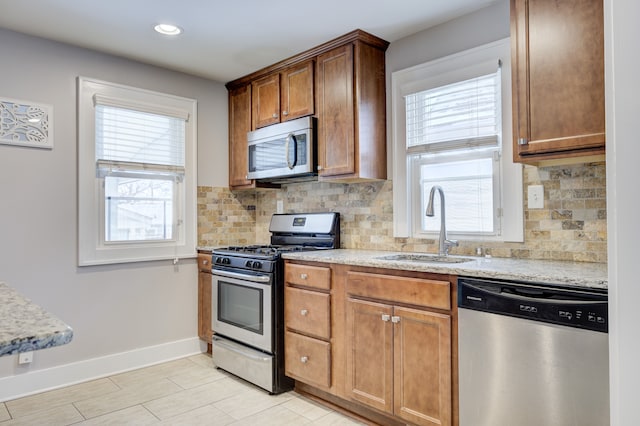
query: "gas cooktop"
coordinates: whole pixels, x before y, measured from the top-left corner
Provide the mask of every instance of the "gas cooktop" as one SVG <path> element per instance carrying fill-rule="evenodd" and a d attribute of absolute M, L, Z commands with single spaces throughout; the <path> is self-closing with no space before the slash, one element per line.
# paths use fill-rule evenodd
<path fill-rule="evenodd" d="M 246 246 L 231 246 L 223 248 L 214 249 L 214 254 L 237 255 L 262 256 L 277 256 L 282 253 L 287 252 L 300 251 L 315 250 L 319 248 L 313 246 L 295 245 L 250 245 Z"/>
<path fill-rule="evenodd" d="M 223 248 L 214 249 L 214 255 L 259 257 L 264 258 L 270 257 L 275 258 L 285 252 L 314 250 L 319 249 L 331 249 L 339 247 L 339 213 L 326 213 L 276 214 L 272 216 L 269 229 L 271 233 L 271 244 L 261 245 L 231 246 Z"/>

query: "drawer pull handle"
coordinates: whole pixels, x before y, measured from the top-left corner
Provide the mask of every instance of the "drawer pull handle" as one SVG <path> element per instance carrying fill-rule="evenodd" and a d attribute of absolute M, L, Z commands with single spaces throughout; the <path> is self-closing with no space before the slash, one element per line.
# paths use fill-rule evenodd
<path fill-rule="evenodd" d="M 305 273 L 302 273 L 300 276 L 301 279 L 306 280 L 308 277 L 309 276 Z"/>
<path fill-rule="evenodd" d="M 309 358 L 306 356 L 302 356 L 300 359 L 300 361 L 304 364 L 306 364 L 307 363 Z"/>
<path fill-rule="evenodd" d="M 203 265 L 207 265 L 209 263 L 208 260 L 203 260 Z"/>
<path fill-rule="evenodd" d="M 398 316 L 392 316 L 391 319 L 392 323 L 399 323 L 400 321 L 400 317 Z"/>
<path fill-rule="evenodd" d="M 382 321 L 389 322 L 391 318 L 390 315 L 386 314 L 382 314 Z"/>
<path fill-rule="evenodd" d="M 308 310 L 306 309 L 302 309 L 300 312 L 301 315 L 303 316 L 307 316 L 308 314 Z"/>

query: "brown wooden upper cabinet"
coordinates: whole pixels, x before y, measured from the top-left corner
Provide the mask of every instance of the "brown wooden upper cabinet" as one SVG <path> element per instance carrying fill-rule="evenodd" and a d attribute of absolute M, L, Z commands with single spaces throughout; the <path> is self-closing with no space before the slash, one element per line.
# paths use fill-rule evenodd
<path fill-rule="evenodd" d="M 389 43 L 361 30 L 357 30 L 246 76 L 226 84 L 229 94 L 229 117 L 230 189 L 248 189 L 257 187 L 256 181 L 247 180 L 247 145 L 246 133 L 251 130 L 304 116 L 315 115 L 317 119 L 318 176 L 320 180 L 334 180 L 346 182 L 374 179 L 386 179 L 386 111 L 385 88 L 385 51 Z"/>
<path fill-rule="evenodd" d="M 355 181 L 365 179 L 386 179 L 386 122 L 385 89 L 385 46 L 376 45 L 357 40 L 351 43 L 338 47 L 318 56 L 317 65 L 318 166 L 318 175 L 321 180 L 330 180 Z"/>
<path fill-rule="evenodd" d="M 511 19 L 514 162 L 538 164 L 547 160 L 564 160 L 605 154 L 604 60 L 603 0 L 511 0 Z"/>
<path fill-rule="evenodd" d="M 279 73 L 272 74 L 252 82 L 252 103 L 253 129 L 255 129 L 305 116 L 314 114 L 313 60 L 291 67 Z"/>
<path fill-rule="evenodd" d="M 251 85 L 247 84 L 229 90 L 229 95 L 228 99 L 229 105 L 229 185 L 231 189 L 246 189 L 255 187 L 255 182 L 247 179 L 248 169 L 248 153 L 247 134 L 251 129 Z"/>

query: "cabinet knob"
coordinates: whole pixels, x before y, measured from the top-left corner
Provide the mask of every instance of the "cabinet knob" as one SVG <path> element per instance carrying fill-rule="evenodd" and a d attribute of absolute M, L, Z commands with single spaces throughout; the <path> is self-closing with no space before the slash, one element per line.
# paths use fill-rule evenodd
<path fill-rule="evenodd" d="M 392 316 L 391 319 L 392 323 L 399 323 L 400 321 L 400 317 L 398 316 Z"/>
<path fill-rule="evenodd" d="M 518 145 L 526 145 L 528 144 L 528 140 L 525 138 L 519 138 L 518 141 Z"/>
<path fill-rule="evenodd" d="M 320 171 L 324 168 L 320 165 L 318 165 L 317 168 L 318 171 Z"/>
<path fill-rule="evenodd" d="M 309 358 L 306 356 L 302 356 L 300 359 L 301 362 L 303 363 L 307 363 Z"/>
<path fill-rule="evenodd" d="M 301 315 L 303 316 L 307 316 L 308 314 L 308 310 L 306 309 L 302 309 L 300 312 Z"/>
<path fill-rule="evenodd" d="M 386 314 L 382 314 L 381 319 L 386 322 L 390 321 L 391 318 L 390 315 Z"/>
<path fill-rule="evenodd" d="M 272 118 L 277 118 L 277 114 L 275 113 L 273 113 L 272 116 Z"/>
<path fill-rule="evenodd" d="M 289 115 L 288 114 L 288 111 L 284 111 L 281 113 L 285 116 Z"/>
<path fill-rule="evenodd" d="M 306 280 L 308 277 L 309 276 L 305 273 L 302 273 L 300 276 L 301 279 Z"/>
<path fill-rule="evenodd" d="M 203 265 L 206 265 L 210 262 L 208 260 L 203 260 Z"/>

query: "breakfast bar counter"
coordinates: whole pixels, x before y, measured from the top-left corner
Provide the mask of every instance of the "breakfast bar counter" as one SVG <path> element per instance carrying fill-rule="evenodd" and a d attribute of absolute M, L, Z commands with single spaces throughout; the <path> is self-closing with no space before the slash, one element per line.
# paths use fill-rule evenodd
<path fill-rule="evenodd" d="M 37 350 L 67 344 L 72 340 L 73 334 L 72 328 L 56 317 L 20 294 L 5 283 L 0 282 L 0 356 L 8 355 Z"/>

